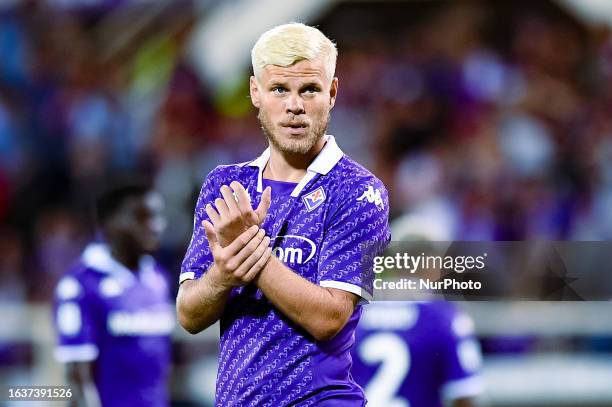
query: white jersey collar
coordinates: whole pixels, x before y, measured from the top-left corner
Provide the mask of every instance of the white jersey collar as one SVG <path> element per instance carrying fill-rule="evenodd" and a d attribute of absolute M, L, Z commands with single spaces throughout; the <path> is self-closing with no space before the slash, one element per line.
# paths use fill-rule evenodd
<path fill-rule="evenodd" d="M 342 158 L 344 154 L 337 144 L 333 135 L 325 135 L 326 144 L 321 151 L 307 169 L 307 173 L 294 189 L 291 196 L 296 198 L 311 179 L 317 174 L 327 175 Z M 258 175 L 257 192 L 263 192 L 263 171 L 270 157 L 270 148 L 268 147 L 259 157 L 247 164 L 247 165 L 259 168 Z"/>
<path fill-rule="evenodd" d="M 109 245 L 102 243 L 90 243 L 85 249 L 82 255 L 81 259 L 84 265 L 99 272 L 110 275 L 116 278 L 124 285 L 128 286 L 134 283 L 136 279 L 135 274 L 111 256 Z M 140 258 L 139 265 L 139 271 L 138 275 L 146 279 L 150 278 L 151 275 L 155 273 L 154 266 L 155 263 L 152 257 L 148 255 L 145 255 Z"/>

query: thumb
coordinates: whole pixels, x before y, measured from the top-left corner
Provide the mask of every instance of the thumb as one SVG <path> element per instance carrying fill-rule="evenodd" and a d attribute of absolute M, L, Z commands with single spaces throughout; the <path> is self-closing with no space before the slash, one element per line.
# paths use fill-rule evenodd
<path fill-rule="evenodd" d="M 211 250 L 216 250 L 216 248 L 220 246 L 219 245 L 218 241 L 214 227 L 209 221 L 205 220 L 202 221 L 202 226 L 204 227 L 207 240 L 208 240 Z"/>
<path fill-rule="evenodd" d="M 268 186 L 263 192 L 261 200 L 256 210 L 255 211 L 257 215 L 260 222 L 264 221 L 270 206 L 271 202 L 271 188 Z"/>

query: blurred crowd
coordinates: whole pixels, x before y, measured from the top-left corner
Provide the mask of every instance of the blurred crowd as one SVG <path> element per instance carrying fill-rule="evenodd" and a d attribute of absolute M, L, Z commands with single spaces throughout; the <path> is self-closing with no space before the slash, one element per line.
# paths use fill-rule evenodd
<path fill-rule="evenodd" d="M 606 240 L 612 238 L 612 36 L 608 28 L 585 25 L 549 2 L 513 4 L 509 2 L 427 2 L 427 6 L 399 2 L 406 11 L 405 19 L 381 6 L 378 20 L 385 22 L 381 27 L 351 25 L 351 3 L 341 4 L 317 24 L 338 43 L 340 89 L 330 128 L 345 152 L 375 172 L 390 190 L 395 240 L 405 231 L 420 228 L 436 240 Z M 102 185 L 129 174 L 145 174 L 165 196 L 170 226 L 159 257 L 175 279 L 192 227 L 192 210 L 205 173 L 219 164 L 244 161 L 256 156 L 266 146 L 253 110 L 248 108 L 248 66 L 244 75 L 244 86 L 235 99 L 211 90 L 190 65 L 185 50 L 197 20 L 190 1 L 169 2 L 163 6 L 113 7 L 106 9 L 63 9 L 31 1 L 0 9 L 0 297 L 16 299 L 48 300 L 57 277 L 68 267 L 94 233 L 91 216 L 91 201 Z"/>
<path fill-rule="evenodd" d="M 422 229 L 435 240 L 606 240 L 612 238 L 612 117 L 612 42 L 609 29 L 588 27 L 557 8 L 556 3 L 538 2 L 464 3 L 460 5 L 413 7 L 412 23 L 393 31 L 390 35 L 368 38 L 365 34 L 347 38 L 349 49 L 340 48 L 339 73 L 341 84 L 340 100 L 333 117 L 334 125 L 343 141 L 355 141 L 355 149 L 385 182 L 391 194 L 395 241 L 406 231 Z M 391 10 L 382 23 L 389 27 L 395 19 Z"/>

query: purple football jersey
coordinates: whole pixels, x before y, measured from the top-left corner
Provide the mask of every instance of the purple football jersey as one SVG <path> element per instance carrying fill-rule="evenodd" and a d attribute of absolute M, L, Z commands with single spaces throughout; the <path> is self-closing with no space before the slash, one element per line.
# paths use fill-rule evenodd
<path fill-rule="evenodd" d="M 480 348 L 474 337 L 472 320 L 465 314 L 458 311 L 452 303 L 442 301 L 405 303 L 393 302 L 378 302 L 367 307 L 356 331 L 356 344 L 352 351 L 354 363 L 352 369 L 353 378 L 364 387 L 369 403 L 374 406 L 421 407 L 441 407 L 452 400 L 479 395 L 484 390 L 479 373 L 481 362 Z"/>
<path fill-rule="evenodd" d="M 112 258 L 108 246 L 96 242 L 87 247 L 77 265 L 61 278 L 56 288 L 55 299 L 55 323 L 59 339 L 55 357 L 62 362 L 94 362 L 94 380 L 104 406 L 168 406 L 168 398 L 166 382 L 170 360 L 170 334 L 174 326 L 175 311 L 169 300 L 168 283 L 151 256 L 142 257 L 137 275 Z"/>
<path fill-rule="evenodd" d="M 296 273 L 314 284 L 352 292 L 361 298 L 360 303 L 371 300 L 373 279 L 372 267 L 373 257 L 380 254 L 390 239 L 388 224 L 388 196 L 383 184 L 367 170 L 342 153 L 332 136 L 327 136 L 326 145 L 309 167 L 303 180 L 297 184 L 265 180 L 261 175 L 269 157 L 269 149 L 253 162 L 217 167 L 206 178 L 197 203 L 193 236 L 182 265 L 180 280 L 197 279 L 210 268 L 213 261 L 201 222 L 206 218 L 205 205 L 220 197 L 220 187 L 236 180 L 246 188 L 254 207 L 258 206 L 264 186 L 272 186 L 272 203 L 262 226 L 270 237 L 274 254 Z M 303 329 L 292 322 L 271 304 L 253 284 L 233 289 L 221 319 L 221 343 L 216 391 L 216 404 L 241 406 L 336 405 L 360 406 L 364 404 L 364 393 L 349 374 L 351 364 L 350 349 L 353 344 L 353 333 L 361 313 L 361 305 L 357 306 L 346 325 L 338 335 L 329 341 L 317 341 Z"/>

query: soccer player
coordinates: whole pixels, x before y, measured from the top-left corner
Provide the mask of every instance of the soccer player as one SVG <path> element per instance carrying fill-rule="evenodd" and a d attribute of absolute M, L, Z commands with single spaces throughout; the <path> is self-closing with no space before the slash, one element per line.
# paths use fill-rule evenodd
<path fill-rule="evenodd" d="M 88 244 L 77 264 L 60 280 L 56 288 L 55 321 L 59 339 L 56 358 L 66 364 L 69 382 L 74 395 L 73 404 L 87 406 L 168 406 L 166 382 L 170 355 L 170 334 L 174 325 L 174 309 L 170 302 L 167 281 L 152 257 L 148 254 L 158 247 L 160 235 L 166 222 L 162 214 L 163 202 L 161 196 L 144 184 L 134 183 L 114 188 L 101 196 L 96 205 L 97 216 L 105 242 Z"/>
<path fill-rule="evenodd" d="M 411 303 L 381 302 L 368 306 L 356 331 L 356 344 L 353 350 L 354 365 L 352 371 L 355 380 L 364 387 L 368 399 L 373 406 L 417 407 L 471 407 L 477 405 L 475 398 L 483 392 L 483 385 L 479 375 L 481 360 L 480 348 L 474 337 L 473 324 L 470 318 L 451 303 L 442 301 Z"/>
<path fill-rule="evenodd" d="M 270 147 L 258 158 L 241 164 L 219 166 L 209 174 L 204 183 L 196 207 L 194 233 L 182 266 L 177 306 L 180 323 L 190 332 L 197 333 L 220 319 L 221 341 L 216 389 L 216 404 L 242 406 L 361 406 L 366 403 L 363 392 L 350 375 L 353 333 L 361 314 L 362 305 L 372 298 L 372 259 L 382 251 L 389 241 L 387 193 L 381 181 L 342 152 L 334 137 L 325 133 L 338 90 L 338 79 L 334 76 L 337 52 L 334 44 L 317 29 L 301 24 L 293 23 L 275 27 L 262 35 L 252 49 L 253 75 L 250 80 L 250 95 Z"/>

